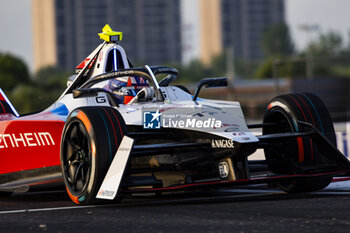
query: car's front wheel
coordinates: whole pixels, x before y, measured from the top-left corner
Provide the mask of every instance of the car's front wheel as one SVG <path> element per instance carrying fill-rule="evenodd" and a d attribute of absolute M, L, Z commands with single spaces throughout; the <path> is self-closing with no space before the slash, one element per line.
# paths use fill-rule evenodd
<path fill-rule="evenodd" d="M 61 154 L 60 156 L 64 181 L 66 186 L 67 192 L 72 201 L 77 204 L 91 204 L 97 202 L 96 197 L 98 191 L 123 137 L 127 132 L 125 123 L 119 112 L 113 108 L 109 107 L 82 107 L 72 111 L 68 117 L 63 132 L 61 142 Z"/>
<path fill-rule="evenodd" d="M 269 104 L 264 115 L 264 123 L 278 123 L 280 127 L 263 127 L 263 134 L 283 133 L 292 132 L 301 132 L 301 128 L 298 121 L 306 122 L 315 126 L 332 144 L 336 146 L 336 138 L 333 123 L 330 115 L 325 105 L 321 99 L 315 95 L 310 93 L 302 93 L 298 94 L 288 94 L 275 97 Z M 322 162 L 322 152 L 309 136 L 304 136 L 289 140 L 284 145 L 283 150 L 270 147 L 265 149 L 265 156 L 268 164 L 271 171 L 278 174 L 295 174 L 296 166 L 316 166 Z M 329 185 L 333 177 L 317 177 L 280 183 L 280 188 L 287 192 L 308 192 L 322 189 Z M 275 163 L 275 161 L 290 161 L 284 164 Z"/>

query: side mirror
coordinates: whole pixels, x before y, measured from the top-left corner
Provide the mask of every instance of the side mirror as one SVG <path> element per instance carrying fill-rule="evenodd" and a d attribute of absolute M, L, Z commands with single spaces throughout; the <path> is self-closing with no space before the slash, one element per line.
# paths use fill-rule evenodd
<path fill-rule="evenodd" d="M 175 80 L 176 80 L 177 76 L 172 74 L 170 74 L 168 75 L 159 82 L 159 86 L 163 87 L 167 86 L 172 82 Z"/>
<path fill-rule="evenodd" d="M 197 88 L 193 97 L 193 101 L 195 101 L 197 98 L 201 89 L 203 86 L 208 87 L 223 87 L 228 85 L 226 77 L 221 77 L 219 78 L 207 78 L 202 80 L 197 84 Z"/>

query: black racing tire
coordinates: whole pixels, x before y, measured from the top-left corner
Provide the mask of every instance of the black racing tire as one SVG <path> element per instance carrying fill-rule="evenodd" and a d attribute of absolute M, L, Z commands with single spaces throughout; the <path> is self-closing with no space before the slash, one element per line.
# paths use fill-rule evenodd
<path fill-rule="evenodd" d="M 175 85 L 175 87 L 177 87 L 185 92 L 189 94 L 191 94 L 191 93 L 187 87 L 183 85 Z"/>
<path fill-rule="evenodd" d="M 63 176 L 67 192 L 72 201 L 77 204 L 92 204 L 102 202 L 101 200 L 97 200 L 96 196 L 111 163 L 124 135 L 127 135 L 127 129 L 123 118 L 118 111 L 111 107 L 82 107 L 72 111 L 68 117 L 64 127 L 61 142 L 61 150 L 60 157 Z M 116 200 L 121 200 L 117 195 Z"/>
<path fill-rule="evenodd" d="M 264 123 L 281 123 L 281 127 L 263 127 L 263 134 L 291 132 L 300 132 L 300 127 L 297 121 L 303 121 L 313 124 L 330 142 L 336 146 L 336 137 L 332 119 L 323 101 L 316 95 L 309 93 L 301 93 L 299 94 L 288 94 L 278 96 L 271 100 L 264 114 Z M 294 164 L 309 165 L 318 164 L 322 161 L 322 157 L 317 146 L 310 137 L 305 136 L 286 141 L 283 151 L 271 147 L 264 149 L 266 160 L 271 171 L 278 174 L 295 174 L 296 170 Z M 324 189 L 332 181 L 332 177 L 319 177 L 315 178 L 304 179 L 280 183 L 279 185 L 282 190 L 288 192 L 309 192 Z M 281 165 L 272 161 L 289 160 L 289 165 Z"/>

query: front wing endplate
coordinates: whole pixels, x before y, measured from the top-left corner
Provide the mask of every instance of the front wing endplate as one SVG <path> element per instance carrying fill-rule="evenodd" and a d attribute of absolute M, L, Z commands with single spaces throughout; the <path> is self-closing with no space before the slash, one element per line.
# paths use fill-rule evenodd
<path fill-rule="evenodd" d="M 117 194 L 124 172 L 126 166 L 133 146 L 134 141 L 135 140 L 127 136 L 124 136 L 121 143 L 111 164 L 104 179 L 100 188 L 97 194 L 96 198 L 101 199 L 113 200 Z"/>

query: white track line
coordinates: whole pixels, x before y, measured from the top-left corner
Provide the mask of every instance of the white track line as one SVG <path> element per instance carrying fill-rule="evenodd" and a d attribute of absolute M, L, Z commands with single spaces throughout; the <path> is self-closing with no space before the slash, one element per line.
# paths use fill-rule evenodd
<path fill-rule="evenodd" d="M 326 191 L 321 191 L 311 192 L 309 193 L 310 195 L 315 194 L 330 195 L 350 195 L 350 192 L 348 191 L 334 191 L 330 190 L 328 191 L 324 190 Z"/>
<path fill-rule="evenodd" d="M 93 205 L 89 205 L 91 206 L 76 206 L 58 207 L 48 208 L 30 209 L 14 210 L 4 211 L 0 211 L 0 214 L 20 213 L 35 212 L 51 211 L 62 210 L 78 209 L 87 208 L 94 208 L 97 206 Z"/>

